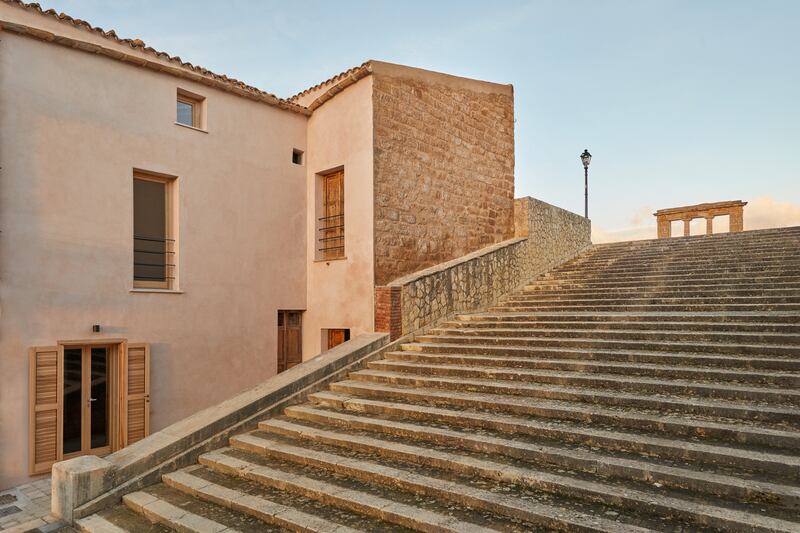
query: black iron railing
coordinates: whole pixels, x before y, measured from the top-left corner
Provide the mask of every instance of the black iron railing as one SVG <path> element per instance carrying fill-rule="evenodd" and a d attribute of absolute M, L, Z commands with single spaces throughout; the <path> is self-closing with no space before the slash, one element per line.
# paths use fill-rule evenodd
<path fill-rule="evenodd" d="M 149 237 L 134 235 L 134 279 L 142 281 L 165 281 L 174 279 L 172 269 L 176 266 L 172 260 L 174 256 L 174 239 Z"/>
<path fill-rule="evenodd" d="M 317 238 L 320 247 L 317 250 L 322 253 L 324 258 L 335 256 L 343 255 L 344 247 L 344 214 L 338 214 L 318 218 L 319 226 L 318 230 L 322 234 Z"/>

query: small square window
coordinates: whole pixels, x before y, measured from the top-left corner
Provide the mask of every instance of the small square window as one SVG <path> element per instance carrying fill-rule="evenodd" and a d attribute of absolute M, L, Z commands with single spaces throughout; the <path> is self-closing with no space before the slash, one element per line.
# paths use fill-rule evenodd
<path fill-rule="evenodd" d="M 204 97 L 179 89 L 178 88 L 176 102 L 176 123 L 200 129 L 204 129 L 203 120 L 203 109 Z"/>
<path fill-rule="evenodd" d="M 297 149 L 293 149 L 292 156 L 292 163 L 298 165 L 302 165 L 303 163 L 303 151 Z"/>

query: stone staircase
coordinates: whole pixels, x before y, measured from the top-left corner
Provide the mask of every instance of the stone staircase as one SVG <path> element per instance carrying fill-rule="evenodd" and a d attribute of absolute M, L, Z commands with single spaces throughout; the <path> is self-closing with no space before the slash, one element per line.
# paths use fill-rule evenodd
<path fill-rule="evenodd" d="M 232 438 L 228 447 L 201 456 L 199 464 L 164 476 L 160 484 L 124 496 L 123 503 L 78 522 L 85 531 L 431 531 L 730 531 L 743 532 L 800 531 L 800 227 L 733 234 L 601 245 L 531 283 L 487 312 L 461 315 L 311 397 L 309 403 L 288 408 L 283 416 L 261 422 L 258 430 Z"/>

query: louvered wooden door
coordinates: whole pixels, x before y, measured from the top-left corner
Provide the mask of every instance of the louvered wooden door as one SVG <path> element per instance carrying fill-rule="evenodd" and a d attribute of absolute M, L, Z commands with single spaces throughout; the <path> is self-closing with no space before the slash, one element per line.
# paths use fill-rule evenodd
<path fill-rule="evenodd" d="M 121 418 L 125 422 L 123 426 L 123 447 L 132 444 L 142 439 L 149 434 L 150 382 L 149 370 L 150 364 L 150 352 L 149 345 L 144 343 L 132 343 L 127 346 L 127 355 L 123 367 L 123 371 L 125 378 L 125 385 L 122 406 L 124 412 Z"/>
<path fill-rule="evenodd" d="M 50 347 L 34 347 L 29 352 L 29 469 L 32 474 L 48 472 L 54 463 L 70 457 L 89 454 L 105 454 L 142 439 L 149 434 L 149 346 L 145 344 L 127 344 L 123 339 L 110 344 L 94 341 L 84 341 L 92 344 L 79 344 L 71 342 Z"/>
<path fill-rule="evenodd" d="M 29 471 L 35 474 L 49 472 L 53 464 L 61 459 L 61 409 L 63 381 L 61 346 L 31 348 L 29 356 Z"/>

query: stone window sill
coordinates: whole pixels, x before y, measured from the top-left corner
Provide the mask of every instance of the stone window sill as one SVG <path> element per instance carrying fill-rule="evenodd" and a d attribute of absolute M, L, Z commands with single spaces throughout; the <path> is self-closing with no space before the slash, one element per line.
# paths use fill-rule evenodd
<path fill-rule="evenodd" d="M 178 126 L 199 132 L 203 133 L 208 134 L 208 131 L 203 129 L 192 126 L 186 124 L 175 122 L 174 124 Z"/>
<path fill-rule="evenodd" d="M 146 288 L 133 288 L 128 291 L 131 293 L 154 293 L 177 294 L 183 294 L 183 291 L 174 289 L 168 289 Z"/>
<path fill-rule="evenodd" d="M 338 261 L 342 261 L 347 259 L 347 255 L 342 257 L 327 259 L 317 259 L 312 262 L 316 263 L 328 263 Z"/>

